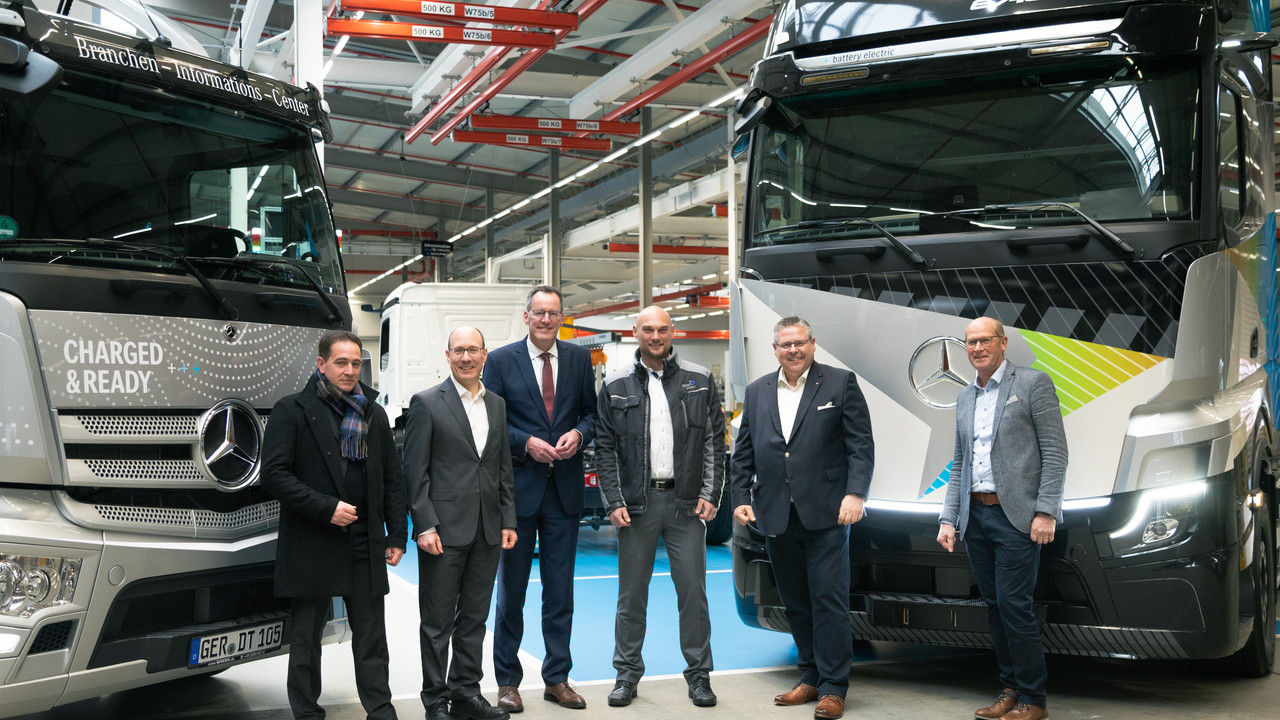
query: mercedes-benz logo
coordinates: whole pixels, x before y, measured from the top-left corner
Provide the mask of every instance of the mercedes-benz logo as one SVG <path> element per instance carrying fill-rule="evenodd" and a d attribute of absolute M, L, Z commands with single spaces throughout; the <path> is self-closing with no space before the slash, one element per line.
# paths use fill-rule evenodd
<path fill-rule="evenodd" d="M 953 337 L 942 336 L 931 338 L 920 345 L 911 357 L 908 370 L 908 380 L 913 391 L 920 400 L 931 407 L 942 409 L 955 407 L 959 392 L 973 382 L 975 375 L 967 359 L 967 354 L 963 342 Z"/>
<path fill-rule="evenodd" d="M 206 475 L 222 490 L 235 491 L 253 483 L 258 478 L 261 465 L 262 427 L 254 407 L 238 399 L 225 399 L 216 404 L 200 417 L 199 436 L 200 446 L 198 458 Z"/>
<path fill-rule="evenodd" d="M 234 343 L 239 339 L 240 333 L 238 328 L 233 324 L 227 322 L 222 331 L 224 338 L 230 343 Z"/>

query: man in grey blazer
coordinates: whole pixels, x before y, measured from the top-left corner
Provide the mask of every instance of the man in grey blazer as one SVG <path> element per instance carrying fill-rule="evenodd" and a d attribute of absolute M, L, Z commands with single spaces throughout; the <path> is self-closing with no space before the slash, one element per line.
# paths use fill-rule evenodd
<path fill-rule="evenodd" d="M 977 720 L 1042 720 L 1048 717 L 1044 652 L 1034 611 L 1034 590 L 1038 574 L 1041 546 L 1052 541 L 1061 510 L 1067 450 L 1059 401 L 1051 379 L 1042 371 L 1016 366 L 1004 358 L 1008 342 L 1001 322 L 984 316 L 968 323 L 965 339 L 969 359 L 977 373 L 974 384 L 962 391 L 957 399 L 955 452 L 937 540 L 950 553 L 962 538 L 981 596 L 987 605 L 989 625 L 1004 688 L 991 705 L 974 711 Z"/>
<path fill-rule="evenodd" d="M 416 394 L 411 400 L 405 433 L 404 454 L 405 478 L 419 565 L 420 640 L 423 675 L 422 699 L 428 720 L 506 720 L 508 711 L 493 706 L 480 694 L 481 666 L 485 627 L 501 550 L 516 544 L 514 484 L 504 401 L 495 394 L 485 392 L 480 376 L 487 355 L 482 334 L 476 328 L 462 327 L 451 333 L 446 354 L 452 375 L 438 386 Z M 447 657 L 451 638 L 453 654 L 451 664 Z"/>

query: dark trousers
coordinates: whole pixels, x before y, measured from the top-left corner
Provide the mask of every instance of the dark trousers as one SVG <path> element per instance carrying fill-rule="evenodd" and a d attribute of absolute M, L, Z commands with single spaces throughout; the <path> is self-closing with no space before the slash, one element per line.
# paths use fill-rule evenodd
<path fill-rule="evenodd" d="M 615 647 L 613 662 L 619 681 L 638 683 L 644 673 L 642 650 L 646 629 L 649 592 L 659 538 L 665 543 L 677 599 L 680 647 L 687 664 L 684 675 L 687 682 L 707 677 L 713 668 L 710 640 L 711 627 L 705 586 L 706 564 L 706 525 L 695 514 L 679 511 L 674 490 L 661 490 L 649 488 L 646 512 L 631 515 L 631 525 L 617 530 L 619 573 L 619 588 L 615 626 Z"/>
<path fill-rule="evenodd" d="M 543 682 L 548 686 L 567 681 L 572 665 L 570 642 L 574 607 L 573 582 L 580 518 L 564 512 L 553 479 L 549 479 L 537 513 L 517 518 L 517 542 L 513 548 L 502 551 L 498 572 L 493 654 L 496 682 L 500 685 L 520 686 L 523 670 L 518 654 L 524 630 L 524 607 L 535 549 L 539 556 L 539 568 L 542 591 L 542 629 L 545 651 L 542 672 Z"/>
<path fill-rule="evenodd" d="M 966 552 L 981 595 L 987 605 L 990 630 L 1003 685 L 1016 691 L 1020 702 L 1045 708 L 1047 675 L 1043 647 L 1033 605 L 1041 547 L 1011 525 L 1001 506 L 971 501 L 969 518 L 964 538 Z"/>
<path fill-rule="evenodd" d="M 485 543 L 482 529 L 478 528 L 472 544 L 461 546 L 444 545 L 442 555 L 433 555 L 418 549 L 419 573 L 420 643 L 423 678 L 421 698 L 426 708 L 441 700 L 463 700 L 479 695 L 485 630 L 501 545 Z"/>
<path fill-rule="evenodd" d="M 766 537 L 766 547 L 793 638 L 798 650 L 798 667 L 801 672 L 801 682 L 818 687 L 819 694 L 846 697 L 852 660 L 852 636 L 849 613 L 850 571 L 848 527 L 841 525 L 813 531 L 804 528 L 793 506 L 791 510 L 788 527 L 781 535 Z"/>
<path fill-rule="evenodd" d="M 389 656 L 385 630 L 384 596 L 369 592 L 367 582 L 356 591 L 344 597 L 351 631 L 357 691 L 368 718 L 375 720 L 394 720 L 397 716 L 392 704 L 388 678 Z M 293 599 L 287 681 L 287 694 L 294 717 L 299 720 L 325 718 L 325 710 L 317 703 L 321 690 L 321 638 L 332 597 L 306 597 Z M 368 576 L 366 563 L 364 577 Z"/>

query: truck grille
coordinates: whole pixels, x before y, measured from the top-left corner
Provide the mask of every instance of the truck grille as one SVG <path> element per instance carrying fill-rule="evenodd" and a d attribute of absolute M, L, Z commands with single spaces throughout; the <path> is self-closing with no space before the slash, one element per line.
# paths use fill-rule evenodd
<path fill-rule="evenodd" d="M 96 436 L 194 436 L 197 429 L 197 420 L 195 416 L 103 415 L 80 415 L 72 417 L 88 432 Z"/>

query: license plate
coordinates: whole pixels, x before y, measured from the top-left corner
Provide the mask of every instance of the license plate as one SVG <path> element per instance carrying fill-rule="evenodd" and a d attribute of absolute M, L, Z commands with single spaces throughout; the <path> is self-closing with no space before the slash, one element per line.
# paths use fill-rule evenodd
<path fill-rule="evenodd" d="M 264 653 L 279 648 L 282 644 L 283 620 L 268 624 L 215 635 L 193 638 L 190 645 L 189 660 L 190 667 L 224 663 Z"/>

